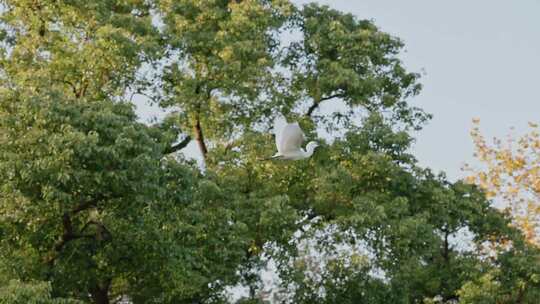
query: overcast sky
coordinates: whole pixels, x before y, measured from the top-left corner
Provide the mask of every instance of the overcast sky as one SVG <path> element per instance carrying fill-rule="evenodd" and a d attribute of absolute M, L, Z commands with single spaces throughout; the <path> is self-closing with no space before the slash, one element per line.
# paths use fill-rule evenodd
<path fill-rule="evenodd" d="M 527 121 L 540 122 L 540 100 L 537 96 L 540 85 L 538 74 L 540 70 L 540 0 L 457 0 L 449 1 L 415 0 L 322 0 L 315 1 L 353 14 L 363 19 L 372 19 L 383 30 L 401 38 L 405 43 L 405 51 L 401 57 L 410 71 L 425 73 L 421 80 L 425 90 L 410 102 L 435 115 L 431 122 L 416 136 L 417 140 L 413 150 L 421 165 L 430 167 L 437 171 L 445 171 L 452 180 L 464 176 L 460 169 L 465 162 L 474 164 L 472 143 L 469 134 L 472 118 L 480 118 L 482 129 L 487 136 L 505 137 L 510 131 L 510 126 L 516 127 L 516 134 L 526 130 Z M 198 154 L 196 145 L 192 142 L 186 150 L 188 155 Z M 140 104 L 139 112 L 145 116 L 152 110 L 146 106 Z M 293 0 L 297 5 L 314 1 Z"/>
<path fill-rule="evenodd" d="M 446 171 L 451 180 L 463 176 L 460 168 L 464 162 L 474 163 L 472 155 L 473 148 L 469 134 L 472 117 L 481 118 L 481 125 L 486 135 L 504 137 L 509 133 L 511 126 L 517 127 L 515 133 L 526 130 L 527 121 L 540 122 L 539 74 L 540 70 L 540 0 L 473 0 L 434 1 L 430 0 L 340 0 L 326 1 L 322 0 L 317 2 L 351 13 L 363 19 L 372 19 L 383 30 L 401 38 L 405 43 L 406 52 L 402 56 L 405 65 L 412 71 L 426 71 L 421 80 L 425 90 L 411 101 L 434 115 L 433 119 L 417 136 L 417 141 L 413 151 L 423 165 Z M 312 2 L 297 0 L 297 4 Z"/>

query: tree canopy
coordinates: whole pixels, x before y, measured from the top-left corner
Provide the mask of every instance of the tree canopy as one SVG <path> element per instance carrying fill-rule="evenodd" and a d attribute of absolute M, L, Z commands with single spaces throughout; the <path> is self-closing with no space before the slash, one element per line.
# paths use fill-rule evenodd
<path fill-rule="evenodd" d="M 494 207 L 481 188 L 460 181 L 454 182 L 419 165 L 410 151 L 414 131 L 422 128 L 431 116 L 410 104 L 413 97 L 420 93 L 419 74 L 407 70 L 399 58 L 403 42 L 378 28 L 374 23 L 315 3 L 299 7 L 286 0 L 152 0 L 55 1 L 51 0 L 1 0 L 0 32 L 0 287 L 0 303 L 113 303 L 124 300 L 134 303 L 282 303 L 533 303 L 540 295 L 540 248 L 530 245 L 521 231 L 510 225 L 511 218 Z M 278 114 L 299 122 L 310 138 L 323 144 L 311 159 L 296 162 L 260 161 L 274 152 L 271 123 Z M 144 101 L 168 112 L 165 118 L 151 124 L 137 118 L 134 103 Z M 180 153 L 190 141 L 196 141 L 206 164 L 203 169 Z M 271 267 L 278 280 L 271 286 L 265 285 L 260 271 Z M 238 293 L 242 287 L 249 291 L 240 299 L 229 296 L 231 289 Z M 264 296 L 270 288 L 272 299 Z"/>
<path fill-rule="evenodd" d="M 503 207 L 513 217 L 513 224 L 522 229 L 528 241 L 540 247 L 540 157 L 540 135 L 537 124 L 529 123 L 530 131 L 518 138 L 511 137 L 505 142 L 496 138 L 492 144 L 488 143 L 480 131 L 478 119 L 471 133 L 475 146 L 477 160 L 481 161 L 484 167 L 479 169 L 467 166 L 467 169 L 473 173 L 469 178 L 469 182 L 475 183 L 486 192 L 487 197 L 498 198 L 503 201 Z"/>

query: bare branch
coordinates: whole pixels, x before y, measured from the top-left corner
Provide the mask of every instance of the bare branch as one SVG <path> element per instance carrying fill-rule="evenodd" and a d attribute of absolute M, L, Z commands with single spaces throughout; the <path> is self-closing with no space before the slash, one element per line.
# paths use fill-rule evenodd
<path fill-rule="evenodd" d="M 151 103 L 155 104 L 159 104 L 158 100 L 154 97 L 146 93 L 141 91 L 142 90 L 138 90 L 133 92 L 132 93 L 129 99 L 131 102 L 132 100 L 135 95 L 139 95 L 145 97 L 150 100 Z"/>
<path fill-rule="evenodd" d="M 192 138 L 188 135 L 180 142 L 176 144 L 166 148 L 163 153 L 166 154 L 170 154 L 178 151 L 183 149 L 184 148 L 188 145 Z"/>
<path fill-rule="evenodd" d="M 337 93 L 335 94 L 320 98 L 319 100 L 314 101 L 312 105 L 309 108 L 306 114 L 306 116 L 311 117 L 312 113 L 317 109 L 322 102 L 328 100 L 339 97 L 343 97 L 343 94 L 341 93 Z"/>

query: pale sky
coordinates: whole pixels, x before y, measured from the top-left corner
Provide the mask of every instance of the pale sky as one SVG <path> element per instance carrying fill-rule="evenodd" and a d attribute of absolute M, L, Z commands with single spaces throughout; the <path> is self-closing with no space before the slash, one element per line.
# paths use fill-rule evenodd
<path fill-rule="evenodd" d="M 425 86 L 421 94 L 411 101 L 435 116 L 417 136 L 417 141 L 412 152 L 416 155 L 422 165 L 445 171 L 452 180 L 464 175 L 460 169 L 465 161 L 473 164 L 473 148 L 469 134 L 472 117 L 480 117 L 482 129 L 487 136 L 505 137 L 510 131 L 510 127 L 515 126 L 517 134 L 525 130 L 528 121 L 540 122 L 540 101 L 538 97 L 540 65 L 540 0 L 461 0 L 445 1 L 423 0 L 366 0 L 352 1 L 341 0 L 327 1 L 315 1 L 353 14 L 363 19 L 372 19 L 379 28 L 401 38 L 405 43 L 406 52 L 402 57 L 405 64 L 411 71 L 426 71 L 420 82 Z M 312 2 L 297 0 L 297 4 Z"/>
<path fill-rule="evenodd" d="M 339 10 L 349 12 L 363 19 L 372 19 L 379 28 L 402 39 L 405 44 L 405 51 L 401 57 L 410 71 L 426 73 L 420 78 L 424 88 L 421 94 L 409 102 L 433 114 L 434 118 L 416 136 L 417 140 L 412 152 L 419 160 L 421 165 L 430 167 L 436 171 L 445 171 L 452 180 L 464 176 L 460 169 L 466 161 L 474 165 L 472 141 L 469 134 L 472 118 L 480 118 L 482 129 L 487 136 L 505 137 L 510 131 L 510 127 L 516 127 L 516 134 L 526 130 L 527 121 L 540 122 L 540 100 L 537 93 L 540 83 L 538 75 L 540 71 L 540 0 L 455 0 L 451 1 L 419 0 L 320 0 L 315 2 L 328 5 Z M 187 155 L 199 154 L 195 144 L 191 143 L 186 150 Z M 148 113 L 151 109 L 143 105 L 138 111 Z M 314 1 L 292 0 L 298 5 Z"/>

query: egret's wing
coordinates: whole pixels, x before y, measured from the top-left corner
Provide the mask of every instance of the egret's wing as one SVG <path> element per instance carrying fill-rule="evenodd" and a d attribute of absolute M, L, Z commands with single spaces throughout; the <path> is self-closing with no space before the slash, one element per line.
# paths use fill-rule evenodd
<path fill-rule="evenodd" d="M 275 136 L 275 141 L 278 152 L 280 151 L 281 139 L 283 130 L 287 123 L 286 119 L 281 115 L 278 115 L 275 119 L 274 121 L 273 132 Z"/>
<path fill-rule="evenodd" d="M 300 149 L 305 137 L 303 132 L 298 124 L 299 123 L 292 123 L 286 125 L 283 129 L 281 133 L 280 140 L 278 146 L 278 151 L 282 154 L 286 152 L 297 151 Z"/>

